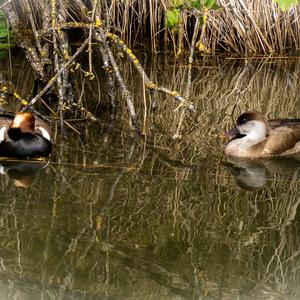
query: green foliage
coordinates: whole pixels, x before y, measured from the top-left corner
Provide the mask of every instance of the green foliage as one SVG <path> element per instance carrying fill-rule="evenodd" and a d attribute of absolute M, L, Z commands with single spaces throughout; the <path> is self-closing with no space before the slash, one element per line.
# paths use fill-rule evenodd
<path fill-rule="evenodd" d="M 0 60 L 6 58 L 8 54 L 8 51 L 6 50 L 1 50 L 0 48 Z M 1 47 L 1 43 L 0 45 Z"/>
<path fill-rule="evenodd" d="M 186 1 L 184 0 L 173 0 L 171 6 L 173 8 L 179 8 L 179 9 L 183 7 L 183 6 Z"/>
<path fill-rule="evenodd" d="M 274 0 L 274 2 L 278 3 L 279 8 L 284 11 L 290 8 L 291 6 L 296 5 L 298 4 L 298 0 Z"/>
<path fill-rule="evenodd" d="M 180 24 L 181 22 L 181 16 L 180 11 L 183 10 L 188 10 L 192 12 L 193 13 L 200 13 L 206 10 L 212 9 L 215 10 L 220 9 L 220 6 L 217 5 L 216 0 L 172 0 L 171 3 L 171 7 L 166 12 L 166 26 L 170 28 L 174 28 Z"/>
<path fill-rule="evenodd" d="M 9 28 L 7 22 L 6 17 L 3 11 L 0 10 L 0 48 L 1 50 L 9 48 L 14 46 L 14 38 L 13 34 Z"/>
<path fill-rule="evenodd" d="M 181 21 L 180 12 L 181 11 L 177 8 L 172 8 L 174 9 L 167 10 L 166 15 L 166 26 L 169 28 L 173 28 L 179 25 Z"/>
<path fill-rule="evenodd" d="M 198 10 L 202 10 L 207 9 L 205 10 L 211 9 L 215 10 L 220 9 L 220 7 L 216 2 L 216 0 L 191 0 L 186 2 L 190 2 L 190 6 L 195 9 Z"/>
<path fill-rule="evenodd" d="M 9 35 L 8 34 L 7 22 L 3 12 L 1 10 L 0 13 L 0 40 L 1 38 L 5 38 Z"/>

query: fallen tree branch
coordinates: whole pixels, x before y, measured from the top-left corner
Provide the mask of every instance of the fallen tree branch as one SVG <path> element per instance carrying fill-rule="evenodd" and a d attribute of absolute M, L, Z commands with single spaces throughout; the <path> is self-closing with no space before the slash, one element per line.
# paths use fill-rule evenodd
<path fill-rule="evenodd" d="M 35 104 L 41 97 L 43 95 L 51 88 L 56 81 L 58 77 L 59 76 L 64 72 L 66 68 L 69 68 L 74 61 L 87 45 L 89 40 L 87 38 L 70 58 L 67 62 L 64 63 L 58 71 L 50 80 L 42 90 L 31 100 L 29 102 L 22 110 L 23 111 L 27 110 L 27 109 Z"/>
<path fill-rule="evenodd" d="M 181 95 L 177 91 L 173 90 L 160 86 L 156 84 L 150 80 L 147 74 L 144 70 L 137 57 L 133 53 L 131 49 L 116 35 L 110 32 L 104 34 L 108 38 L 116 44 L 121 47 L 135 67 L 140 75 L 144 79 L 145 87 L 148 89 L 167 94 L 175 98 L 175 100 L 182 102 L 189 110 L 194 110 L 194 105 L 190 102 L 187 101 L 187 98 Z M 103 22 L 101 20 L 97 19 L 98 20 L 95 24 L 88 16 L 84 15 L 83 16 L 86 22 L 68 22 L 60 25 L 60 29 L 69 29 L 74 28 L 89 29 L 93 28 L 95 30 L 101 30 Z M 48 34 L 47 32 L 43 31 L 39 33 L 41 37 Z M 98 41 L 102 43 L 98 37 L 95 37 Z M 86 7 L 82 10 L 86 11 Z"/>
<path fill-rule="evenodd" d="M 139 136 L 141 133 L 134 108 L 133 99 L 131 93 L 128 89 L 123 79 L 118 67 L 111 50 L 107 43 L 106 39 L 106 35 L 103 29 L 100 26 L 99 29 L 93 32 L 94 37 L 102 46 L 100 50 L 103 60 L 109 59 L 109 63 L 114 71 L 115 75 L 122 93 L 122 95 L 126 101 L 127 105 L 127 108 L 131 118 L 132 125 L 138 134 Z M 73 0 L 79 8 L 82 16 L 86 21 L 91 21 L 87 14 L 84 12 L 88 11 L 84 3 L 80 0 Z"/>
<path fill-rule="evenodd" d="M 14 31 L 19 44 L 24 50 L 27 58 L 31 64 L 36 73 L 40 78 L 41 80 L 45 80 L 46 76 L 44 70 L 44 65 L 36 50 L 35 45 L 32 43 L 27 35 L 22 34 L 21 25 L 21 21 L 18 16 L 12 2 L 7 2 L 3 9 Z"/>
<path fill-rule="evenodd" d="M 144 70 L 138 59 L 123 41 L 116 35 L 111 33 L 108 33 L 105 35 L 115 43 L 120 46 L 127 55 L 129 59 L 133 64 L 142 78 L 143 78 L 145 85 L 147 89 L 165 93 L 173 97 L 177 100 L 179 101 L 190 110 L 194 110 L 194 105 L 190 102 L 189 102 L 181 95 L 176 91 L 160 86 L 159 86 L 150 80 L 148 76 Z"/>

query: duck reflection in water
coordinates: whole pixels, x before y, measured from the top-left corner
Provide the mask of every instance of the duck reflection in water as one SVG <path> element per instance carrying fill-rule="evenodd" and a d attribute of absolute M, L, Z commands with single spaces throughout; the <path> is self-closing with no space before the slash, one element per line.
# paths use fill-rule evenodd
<path fill-rule="evenodd" d="M 234 177 L 238 186 L 246 190 L 255 190 L 264 187 L 267 183 L 267 182 L 272 180 L 272 175 L 292 176 L 299 172 L 300 166 L 300 160 L 293 158 L 285 158 L 263 159 L 255 160 L 247 158 L 227 157 L 227 160 L 223 163 L 230 172 Z"/>
<path fill-rule="evenodd" d="M 46 168 L 48 166 L 49 162 L 33 161 L 1 161 L 0 164 L 0 174 L 4 175 L 8 175 L 10 179 L 12 179 L 16 187 L 29 188 L 32 184 L 34 180 L 36 174 L 38 170 Z"/>

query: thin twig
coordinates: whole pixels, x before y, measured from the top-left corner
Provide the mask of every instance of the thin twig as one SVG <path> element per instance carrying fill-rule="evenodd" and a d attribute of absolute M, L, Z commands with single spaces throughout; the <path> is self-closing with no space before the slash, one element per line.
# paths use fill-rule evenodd
<path fill-rule="evenodd" d="M 0 9 L 1 9 L 7 5 L 11 3 L 10 2 L 13 0 L 9 0 L 4 3 L 5 4 L 0 5 Z"/>
<path fill-rule="evenodd" d="M 31 100 L 29 102 L 22 110 L 23 111 L 27 110 L 30 106 L 34 105 L 41 97 L 43 95 L 51 88 L 56 81 L 59 75 L 63 73 L 65 69 L 70 67 L 70 66 L 77 57 L 83 50 L 88 44 L 89 40 L 90 39 L 86 39 L 73 55 L 74 56 L 71 56 L 69 60 L 61 66 L 60 70 L 56 73 L 43 89 Z"/>

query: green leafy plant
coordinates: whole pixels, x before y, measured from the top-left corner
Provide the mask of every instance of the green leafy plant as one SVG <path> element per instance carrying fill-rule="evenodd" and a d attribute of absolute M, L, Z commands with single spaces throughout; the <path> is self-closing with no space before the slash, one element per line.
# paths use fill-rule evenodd
<path fill-rule="evenodd" d="M 194 14 L 200 14 L 206 11 L 211 9 L 215 10 L 220 9 L 220 7 L 216 2 L 216 0 L 173 0 L 170 7 L 166 12 L 166 26 L 169 28 L 174 28 L 176 27 L 182 22 L 181 17 L 181 10 L 186 10 L 191 12 Z"/>
<path fill-rule="evenodd" d="M 191 0 L 186 2 L 190 2 L 190 5 L 194 8 L 198 10 L 205 10 L 212 9 L 216 10 L 221 8 L 220 7 L 216 2 L 215 0 Z"/>
<path fill-rule="evenodd" d="M 181 10 L 177 8 L 173 8 L 166 11 L 166 26 L 169 28 L 173 28 L 179 25 L 181 21 L 180 11 Z"/>
<path fill-rule="evenodd" d="M 278 3 L 279 8 L 284 11 L 290 8 L 291 6 L 296 5 L 298 4 L 298 0 L 274 0 L 274 2 Z"/>
<path fill-rule="evenodd" d="M 7 22 L 6 17 L 3 11 L 0 11 L 0 49 L 6 49 L 14 46 L 14 37 L 13 33 L 9 28 Z"/>

